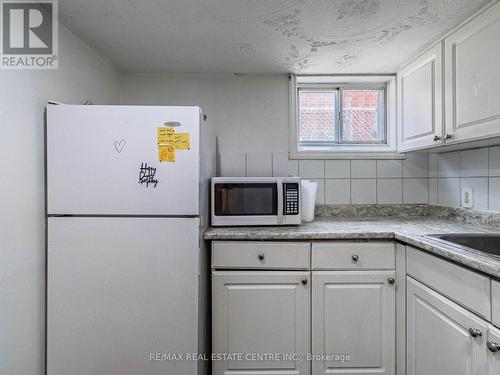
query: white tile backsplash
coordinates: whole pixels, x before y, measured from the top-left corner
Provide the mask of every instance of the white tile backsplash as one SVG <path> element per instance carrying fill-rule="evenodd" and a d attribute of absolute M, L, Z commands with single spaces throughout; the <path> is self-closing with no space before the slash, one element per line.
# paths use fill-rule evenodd
<path fill-rule="evenodd" d="M 351 178 L 376 178 L 377 174 L 376 173 L 376 160 L 351 160 Z"/>
<path fill-rule="evenodd" d="M 460 152 L 449 152 L 451 153 L 438 154 L 438 177 L 444 178 L 449 177 L 460 177 Z"/>
<path fill-rule="evenodd" d="M 253 177 L 272 177 L 272 153 L 246 153 L 246 176 Z"/>
<path fill-rule="evenodd" d="M 220 153 L 220 171 L 222 176 L 282 176 L 295 175 L 318 182 L 317 204 L 391 204 L 404 203 L 408 204 L 427 203 L 456 207 L 460 207 L 461 188 L 472 187 L 474 194 L 474 209 L 500 211 L 500 146 L 438 154 L 407 154 L 405 160 L 290 160 L 287 152 L 268 153 L 264 152 L 245 153 L 241 152 Z"/>
<path fill-rule="evenodd" d="M 429 159 L 430 159 L 428 154 L 407 154 L 405 160 L 403 160 L 403 178 L 424 178 L 429 177 Z"/>
<path fill-rule="evenodd" d="M 438 177 L 438 155 L 436 154 L 429 154 L 429 176 L 430 178 L 434 178 Z"/>
<path fill-rule="evenodd" d="M 299 176 L 302 178 L 324 178 L 325 160 L 299 160 Z"/>
<path fill-rule="evenodd" d="M 460 178 L 439 178 L 438 181 L 438 204 L 453 207 L 460 207 Z"/>
<path fill-rule="evenodd" d="M 280 153 L 273 153 L 273 176 L 280 177 L 286 177 L 292 175 L 298 176 L 299 174 L 298 164 L 299 164 L 298 160 L 290 160 L 288 152 L 282 152 Z"/>
<path fill-rule="evenodd" d="M 436 178 L 430 178 L 429 181 L 429 204 L 438 204 L 438 179 Z"/>
<path fill-rule="evenodd" d="M 246 162 L 246 156 L 244 152 L 238 153 L 233 153 L 231 152 L 227 153 L 223 152 L 225 153 L 220 153 L 220 175 L 224 177 L 244 177 L 246 174 L 245 166 Z"/>
<path fill-rule="evenodd" d="M 403 160 L 377 160 L 376 168 L 377 178 L 401 178 L 403 174 L 403 168 L 402 170 Z"/>
<path fill-rule="evenodd" d="M 325 160 L 325 177 L 328 178 L 343 179 L 347 178 L 347 179 L 351 177 L 350 173 L 351 165 L 351 160 Z"/>
<path fill-rule="evenodd" d="M 484 177 L 488 176 L 488 148 L 483 148 L 481 149 L 476 149 L 464 151 L 460 152 L 460 168 L 462 177 Z"/>
<path fill-rule="evenodd" d="M 489 150 L 489 176 L 500 176 L 500 146 L 496 146 L 498 147 L 490 147 Z"/>
<path fill-rule="evenodd" d="M 488 210 L 488 178 L 480 177 L 474 177 L 470 178 L 461 178 L 461 191 L 465 188 L 472 188 L 473 192 L 473 208 L 480 210 Z"/>
<path fill-rule="evenodd" d="M 376 204 L 377 192 L 376 179 L 351 179 L 351 204 Z"/>
<path fill-rule="evenodd" d="M 417 178 L 415 179 L 403 179 L 403 203 L 408 204 L 429 203 L 429 180 L 425 178 Z"/>
<path fill-rule="evenodd" d="M 351 204 L 351 192 L 350 179 L 325 179 L 325 204 Z"/>
<path fill-rule="evenodd" d="M 489 178 L 489 210 L 494 211 L 500 211 L 500 178 L 493 177 L 495 178 Z"/>
<path fill-rule="evenodd" d="M 463 188 L 468 187 L 473 188 L 474 200 L 473 208 L 479 210 L 500 211 L 500 182 L 496 179 L 496 175 L 500 177 L 500 147 L 489 147 L 448 153 L 438 154 L 437 156 L 429 155 L 430 176 L 433 176 L 432 170 L 432 166 L 435 160 L 439 160 L 439 170 L 437 182 L 437 204 L 455 207 L 460 207 L 461 203 L 461 193 Z M 434 181 L 430 178 L 429 203 L 434 204 L 436 203 L 433 187 Z M 458 166 L 459 170 L 457 175 L 457 154 L 459 155 Z"/>
<path fill-rule="evenodd" d="M 377 204 L 401 204 L 403 195 L 402 189 L 403 181 L 402 179 L 377 179 Z"/>

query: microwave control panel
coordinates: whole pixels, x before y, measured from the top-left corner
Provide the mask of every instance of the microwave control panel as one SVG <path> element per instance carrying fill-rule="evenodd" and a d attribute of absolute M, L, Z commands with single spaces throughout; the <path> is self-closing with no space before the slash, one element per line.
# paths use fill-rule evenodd
<path fill-rule="evenodd" d="M 299 211 L 299 183 L 283 183 L 284 197 L 284 215 L 298 215 Z"/>

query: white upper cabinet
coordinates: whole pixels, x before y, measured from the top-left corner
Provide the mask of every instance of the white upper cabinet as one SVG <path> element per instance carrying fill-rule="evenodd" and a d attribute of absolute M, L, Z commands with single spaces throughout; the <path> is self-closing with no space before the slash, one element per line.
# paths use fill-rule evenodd
<path fill-rule="evenodd" d="M 500 135 L 500 92 L 498 88 L 500 83 L 500 19 L 500 3 L 497 3 L 445 39 L 445 72 L 446 98 L 445 102 L 446 114 L 446 132 L 449 138 L 446 142 L 451 143 L 475 140 Z"/>
<path fill-rule="evenodd" d="M 443 110 L 442 102 L 443 98 L 442 51 L 442 44 L 440 43 L 403 68 L 397 75 L 398 83 L 398 107 L 399 141 L 398 150 L 401 152 L 437 146 L 443 143 Z"/>
<path fill-rule="evenodd" d="M 500 78 L 500 3 L 496 3 L 485 10 L 450 34 L 439 43 L 401 69 L 398 73 L 398 152 L 432 148 L 438 146 L 477 141 L 472 145 L 481 146 L 485 139 L 500 137 L 500 93 L 498 89 Z"/>

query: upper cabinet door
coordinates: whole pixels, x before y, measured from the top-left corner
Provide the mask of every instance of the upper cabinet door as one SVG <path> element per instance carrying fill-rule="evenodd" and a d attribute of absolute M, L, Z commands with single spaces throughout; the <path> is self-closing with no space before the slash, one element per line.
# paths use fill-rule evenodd
<path fill-rule="evenodd" d="M 442 52 L 442 44 L 440 43 L 403 68 L 398 74 L 398 100 L 399 148 L 400 152 L 431 147 L 442 144 L 443 134 L 443 108 L 442 101 L 443 97 Z"/>
<path fill-rule="evenodd" d="M 500 80 L 500 13 L 500 3 L 497 3 L 473 20 L 465 25 L 445 39 L 446 83 L 446 125 L 447 143 L 459 142 L 484 138 L 500 135 L 500 92 L 499 88 Z"/>
<path fill-rule="evenodd" d="M 313 276 L 312 319 L 312 352 L 315 356 L 312 363 L 313 375 L 333 374 L 342 375 L 393 375 L 395 371 L 395 296 L 394 271 L 314 271 Z M 322 354 L 330 355 L 322 358 Z"/>
<path fill-rule="evenodd" d="M 49 214 L 102 215 L 199 215 L 199 127 L 200 108 L 196 107 L 116 106 L 96 105 L 49 105 L 47 111 L 46 149 L 47 165 L 47 208 Z M 172 152 L 165 153 L 168 147 L 162 143 L 173 138 L 187 141 L 183 144 L 176 143 Z"/>
<path fill-rule="evenodd" d="M 408 277 L 407 282 L 407 375 L 486 375 L 487 371 L 485 365 L 487 360 L 486 339 L 489 324 L 431 289 Z"/>

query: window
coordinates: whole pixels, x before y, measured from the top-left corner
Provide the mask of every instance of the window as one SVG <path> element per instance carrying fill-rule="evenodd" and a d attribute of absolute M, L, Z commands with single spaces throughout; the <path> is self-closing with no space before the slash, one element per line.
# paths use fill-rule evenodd
<path fill-rule="evenodd" d="M 299 142 L 305 145 L 322 144 L 358 144 L 385 143 L 386 138 L 385 127 L 384 102 L 385 88 L 373 89 L 345 89 L 339 88 L 322 90 L 304 89 L 298 89 L 298 110 Z"/>
<path fill-rule="evenodd" d="M 381 153 L 394 152 L 393 135 L 388 120 L 387 105 L 389 92 L 393 92 L 393 76 L 380 78 L 374 81 L 370 76 L 366 82 L 362 82 L 363 77 L 357 77 L 351 82 L 346 83 L 334 82 L 335 77 L 318 77 L 300 76 L 294 78 L 291 85 L 292 131 L 292 148 L 291 156 L 320 156 L 351 153 L 365 153 L 361 156 L 370 156 L 366 153 Z"/>

